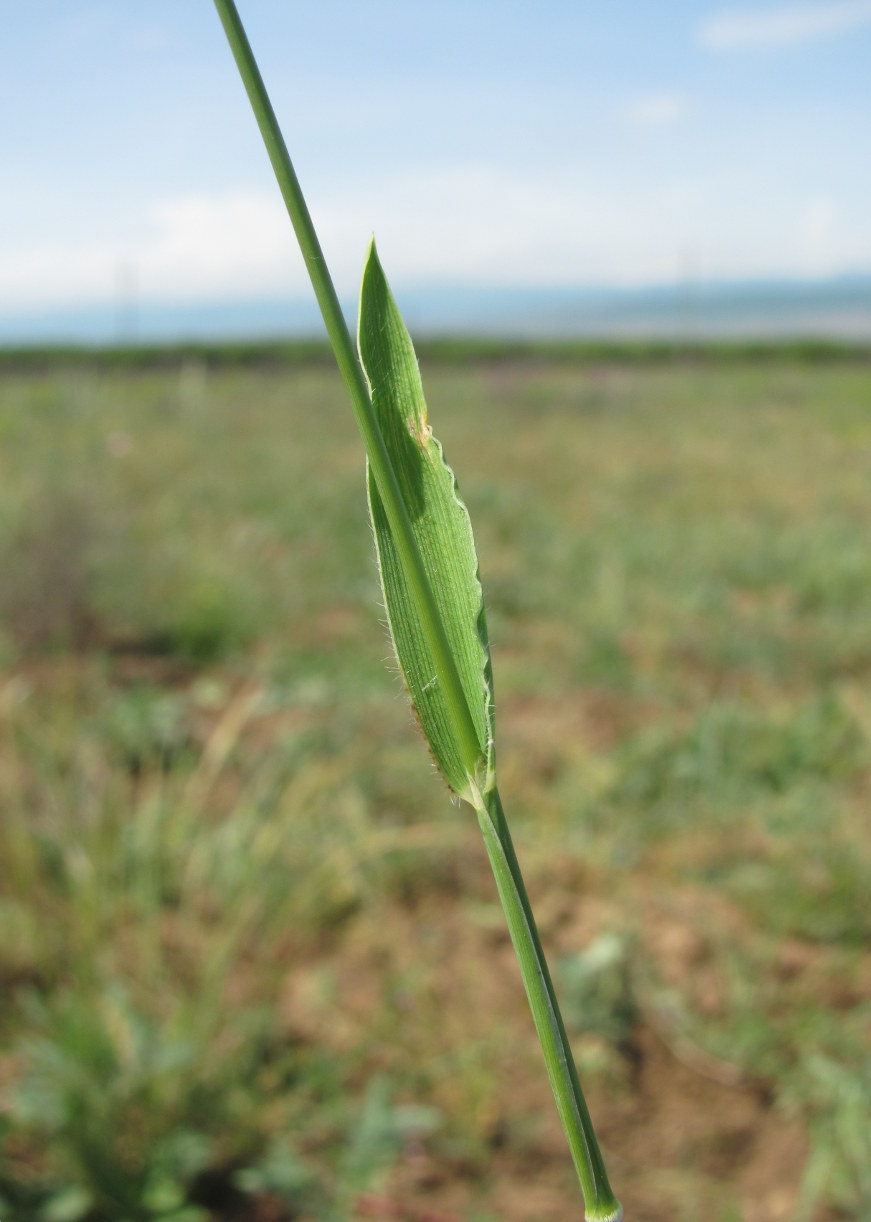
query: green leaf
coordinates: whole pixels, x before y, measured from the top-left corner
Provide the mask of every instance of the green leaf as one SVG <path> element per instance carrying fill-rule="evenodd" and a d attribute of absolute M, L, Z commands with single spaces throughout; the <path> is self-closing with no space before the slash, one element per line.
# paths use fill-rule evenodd
<path fill-rule="evenodd" d="M 436 662 L 425 620 L 426 609 L 410 583 L 371 466 L 367 465 L 368 496 L 386 610 L 396 656 L 414 709 L 434 759 L 450 787 L 463 797 L 470 793 L 470 782 L 485 792 L 493 784 L 493 691 L 485 613 L 470 519 L 440 445 L 430 429 L 415 351 L 379 263 L 373 240 L 369 250 L 361 287 L 358 346 L 378 423 L 396 477 L 477 740 L 477 760 L 471 761 L 463 746 L 461 721 L 464 711 L 456 707 L 447 679 Z"/>

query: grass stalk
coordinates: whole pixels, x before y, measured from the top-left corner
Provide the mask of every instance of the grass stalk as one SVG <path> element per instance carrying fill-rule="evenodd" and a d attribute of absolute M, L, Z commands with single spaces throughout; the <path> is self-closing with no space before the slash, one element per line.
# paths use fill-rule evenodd
<path fill-rule="evenodd" d="M 619 1222 L 623 1211 L 612 1191 L 579 1079 L 551 977 L 497 787 L 493 786 L 486 796 L 478 794 L 474 804 L 522 977 L 556 1103 L 582 1189 L 588 1222 Z"/>
<path fill-rule="evenodd" d="M 578 1078 L 550 975 L 496 786 L 492 784 L 482 793 L 478 785 L 487 745 L 480 742 L 404 502 L 403 496 L 372 404 L 365 375 L 359 364 L 314 227 L 276 118 L 233 0 L 214 0 L 264 140 L 320 306 L 339 368 L 350 396 L 354 414 L 436 668 L 451 713 L 470 785 L 463 795 L 476 810 L 542 1048 L 551 1084 L 582 1188 L 588 1222 L 617 1222 L 623 1212 L 611 1189 Z"/>

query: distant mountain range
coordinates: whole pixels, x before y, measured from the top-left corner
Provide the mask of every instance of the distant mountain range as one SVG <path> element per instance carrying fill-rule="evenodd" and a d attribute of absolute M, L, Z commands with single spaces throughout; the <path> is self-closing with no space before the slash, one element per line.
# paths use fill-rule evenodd
<path fill-rule="evenodd" d="M 814 336 L 852 340 L 871 340 L 871 273 L 810 281 L 687 282 L 643 288 L 435 286 L 398 286 L 396 296 L 411 332 L 424 336 L 476 335 L 481 336 L 643 338 L 777 338 Z M 289 337 L 320 335 L 323 328 L 313 296 L 281 299 L 237 300 L 179 303 L 127 300 L 17 315 L 0 312 L 0 344 L 67 342 L 90 344 Z M 343 303 L 350 321 L 356 316 L 356 301 Z"/>

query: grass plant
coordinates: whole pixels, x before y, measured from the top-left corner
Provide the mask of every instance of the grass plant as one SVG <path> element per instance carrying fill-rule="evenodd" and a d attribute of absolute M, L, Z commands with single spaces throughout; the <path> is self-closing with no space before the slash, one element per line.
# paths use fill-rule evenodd
<path fill-rule="evenodd" d="M 386 609 L 397 659 L 416 715 L 434 759 L 450 788 L 476 811 L 540 1041 L 553 1093 L 583 1192 L 588 1222 L 618 1222 L 623 1212 L 609 1184 L 497 786 L 492 674 L 484 605 L 470 520 L 455 479 L 430 428 L 414 350 L 371 243 L 364 271 L 360 299 L 357 360 L 316 233 L 274 113 L 233 0 L 215 2 L 278 180 L 351 402 L 366 452 L 369 502 Z"/>

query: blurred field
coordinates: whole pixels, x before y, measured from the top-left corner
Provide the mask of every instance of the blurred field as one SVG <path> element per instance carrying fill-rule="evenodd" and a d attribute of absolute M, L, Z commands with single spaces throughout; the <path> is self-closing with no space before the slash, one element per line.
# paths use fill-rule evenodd
<path fill-rule="evenodd" d="M 401 1222 L 539 1222 L 584 1214 L 474 818 L 448 801 L 411 722 L 382 627 L 363 487 L 362 452 L 337 374 L 315 352 L 304 360 L 216 367 L 197 357 L 151 370 L 92 364 L 2 372 L 0 392 L 0 1210 L 2 1222 L 397 1220 Z M 834 356 L 644 360 L 449 355 L 422 361 L 432 420 L 459 477 L 476 532 L 494 650 L 501 787 L 611 1173 L 629 1222 L 803 1222 L 871 1217 L 871 365 Z"/>

